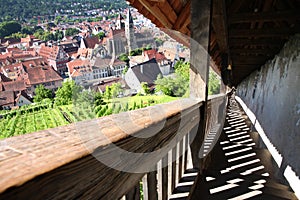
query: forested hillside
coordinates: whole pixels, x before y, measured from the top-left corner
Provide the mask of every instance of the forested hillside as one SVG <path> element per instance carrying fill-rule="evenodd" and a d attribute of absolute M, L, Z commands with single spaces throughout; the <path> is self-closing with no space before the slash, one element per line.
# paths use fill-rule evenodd
<path fill-rule="evenodd" d="M 7 0 L 1 2 L 0 11 L 0 21 L 21 20 L 28 20 L 40 16 L 54 16 L 55 13 L 62 14 L 66 14 L 66 13 L 70 14 L 70 11 L 75 14 L 80 12 L 84 14 L 84 11 L 102 8 L 103 10 L 116 9 L 122 8 L 126 7 L 126 0 L 53 0 L 49 1 L 43 0 Z"/>

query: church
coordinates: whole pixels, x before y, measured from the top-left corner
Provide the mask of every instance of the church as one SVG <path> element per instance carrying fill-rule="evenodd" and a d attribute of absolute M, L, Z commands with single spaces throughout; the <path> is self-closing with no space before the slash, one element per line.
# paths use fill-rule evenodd
<path fill-rule="evenodd" d="M 107 38 L 106 47 L 109 55 L 113 57 L 117 57 L 122 54 L 125 53 L 129 53 L 129 52 L 138 48 L 145 47 L 148 45 L 155 47 L 155 42 L 153 37 L 150 32 L 145 31 L 139 33 L 135 32 L 135 29 L 132 15 L 130 9 L 128 9 L 126 17 L 126 20 L 120 13 L 118 16 L 114 27 L 111 27 L 110 31 Z"/>

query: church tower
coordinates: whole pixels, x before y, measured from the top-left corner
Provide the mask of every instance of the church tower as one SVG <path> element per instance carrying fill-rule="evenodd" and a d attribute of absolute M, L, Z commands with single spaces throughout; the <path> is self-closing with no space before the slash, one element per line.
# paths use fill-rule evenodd
<path fill-rule="evenodd" d="M 125 27 L 125 25 L 123 21 L 124 19 L 122 15 L 120 14 L 119 14 L 116 21 L 116 29 L 118 30 L 126 28 Z"/>
<path fill-rule="evenodd" d="M 134 26 L 133 19 L 129 8 L 128 10 L 126 22 L 125 33 L 127 40 L 127 41 L 129 52 L 137 48 L 138 48 L 136 42 L 134 31 Z"/>

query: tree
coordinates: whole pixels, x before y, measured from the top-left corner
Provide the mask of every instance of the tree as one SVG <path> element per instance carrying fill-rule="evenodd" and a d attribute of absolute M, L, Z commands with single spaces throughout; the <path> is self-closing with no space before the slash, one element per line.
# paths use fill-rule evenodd
<path fill-rule="evenodd" d="M 185 81 L 189 81 L 189 74 L 190 64 L 189 62 L 177 61 L 174 67 L 175 68 L 175 72 L 177 76 L 178 75 L 182 77 Z"/>
<path fill-rule="evenodd" d="M 127 54 L 124 53 L 120 55 L 119 58 L 121 60 L 127 63 L 131 60 L 129 59 Z"/>
<path fill-rule="evenodd" d="M 215 72 L 211 71 L 209 73 L 208 93 L 209 95 L 218 94 L 220 93 L 220 78 L 218 78 L 218 76 Z"/>
<path fill-rule="evenodd" d="M 34 102 L 40 102 L 44 99 L 48 99 L 52 98 L 52 91 L 46 88 L 42 85 L 38 85 L 35 90 Z"/>
<path fill-rule="evenodd" d="M 102 31 L 98 33 L 97 36 L 101 41 L 105 36 L 105 33 Z"/>
<path fill-rule="evenodd" d="M 175 76 L 173 77 L 164 77 L 164 78 L 160 75 L 158 76 L 156 82 L 155 80 L 156 87 L 156 89 L 155 87 L 156 92 L 161 92 L 166 95 L 171 96 L 181 97 L 185 95 L 185 94 L 189 92 L 189 68 L 190 64 L 187 62 L 178 61 L 175 66 Z"/>
<path fill-rule="evenodd" d="M 24 38 L 28 35 L 26 34 L 25 34 L 18 32 L 19 33 L 14 33 L 9 36 L 4 37 L 7 38 L 13 38 L 17 39 Z"/>
<path fill-rule="evenodd" d="M 122 94 L 122 90 L 121 83 L 114 83 L 110 86 L 111 88 L 111 92 L 112 98 L 116 98 L 121 92 Z"/>
<path fill-rule="evenodd" d="M 18 23 L 14 21 L 10 21 L 8 22 L 4 22 L 0 23 L 0 37 L 3 37 L 8 36 L 14 33 L 20 32 L 21 30 L 21 25 Z"/>
<path fill-rule="evenodd" d="M 141 84 L 142 90 L 142 94 L 147 95 L 151 94 L 150 93 L 150 88 L 148 87 L 148 83 L 146 82 L 142 82 Z"/>
<path fill-rule="evenodd" d="M 79 94 L 80 94 L 81 88 L 80 86 L 76 85 L 74 81 L 73 80 L 69 80 L 65 82 L 63 82 L 62 87 L 61 87 L 56 91 L 55 96 L 55 105 L 59 106 L 60 105 L 66 105 L 71 104 L 73 99 L 77 99 Z"/>
<path fill-rule="evenodd" d="M 66 30 L 65 35 L 68 36 L 73 36 L 78 34 L 79 32 L 79 30 L 75 28 L 69 28 L 67 29 Z"/>

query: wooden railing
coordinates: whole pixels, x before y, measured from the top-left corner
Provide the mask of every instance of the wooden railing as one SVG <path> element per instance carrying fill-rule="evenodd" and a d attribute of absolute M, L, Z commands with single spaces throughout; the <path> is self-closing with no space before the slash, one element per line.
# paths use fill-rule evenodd
<path fill-rule="evenodd" d="M 140 199 L 140 185 L 142 181 L 144 199 L 167 199 L 178 182 L 191 159 L 188 152 L 190 144 L 199 135 L 199 125 L 204 116 L 201 117 L 200 110 L 203 103 L 193 99 L 185 99 L 133 111 L 118 114 L 47 130 L 6 139 L 0 141 L 0 199 L 118 199 L 122 198 L 131 199 Z M 227 100 L 225 96 L 218 96 L 219 101 L 213 103 L 223 103 Z M 218 118 L 213 117 L 208 122 L 212 125 Z M 214 101 L 209 101 L 209 105 Z"/>

